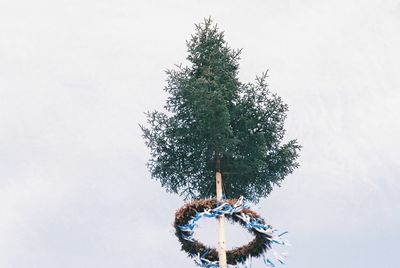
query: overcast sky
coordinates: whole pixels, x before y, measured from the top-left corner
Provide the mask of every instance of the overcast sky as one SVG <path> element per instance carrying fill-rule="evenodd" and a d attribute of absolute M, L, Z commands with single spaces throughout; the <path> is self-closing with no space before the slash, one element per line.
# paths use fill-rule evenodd
<path fill-rule="evenodd" d="M 145 164 L 149 156 L 137 124 L 145 122 L 144 110 L 160 109 L 165 103 L 165 70 L 186 60 L 185 40 L 194 32 L 194 25 L 210 15 L 226 33 L 226 39 L 233 48 L 243 48 L 240 76 L 242 82 L 252 81 L 256 75 L 268 69 L 270 89 L 281 96 L 290 108 L 286 125 L 288 139 L 297 138 L 303 147 L 299 161 L 301 166 L 255 208 L 273 225 L 289 232 L 288 239 L 294 244 L 289 249 L 288 268 L 370 268 L 374 267 L 399 268 L 398 256 L 400 233 L 400 162 L 398 154 L 400 147 L 400 1 L 387 0 L 285 1 L 280 0 L 238 1 L 134 1 L 130 0 L 38 1 L 0 0 L 0 268 L 72 268 L 196 267 L 181 251 L 172 227 L 174 213 L 183 203 L 180 197 L 166 193 L 156 181 L 151 180 Z M 228 245 L 238 246 L 252 238 L 235 225 L 227 233 Z M 212 242 L 217 229 L 205 222 L 200 228 L 199 238 Z M 253 260 L 253 267 L 265 267 L 260 261 Z"/>

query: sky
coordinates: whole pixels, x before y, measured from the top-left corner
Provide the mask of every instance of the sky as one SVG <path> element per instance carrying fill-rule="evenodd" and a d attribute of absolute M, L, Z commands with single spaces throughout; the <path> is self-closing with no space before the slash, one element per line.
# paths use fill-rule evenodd
<path fill-rule="evenodd" d="M 0 268 L 22 268 L 195 267 L 194 263 L 181 251 L 172 226 L 175 211 L 185 203 L 181 197 L 167 193 L 150 175 L 145 165 L 149 157 L 138 123 L 145 123 L 145 111 L 162 109 L 167 96 L 163 90 L 166 77 L 165 70 L 179 63 L 187 64 L 185 42 L 194 31 L 194 25 L 210 15 L 225 33 L 227 42 L 234 48 L 243 48 L 239 77 L 242 82 L 254 81 L 255 76 L 269 69 L 270 90 L 280 95 L 290 108 L 286 123 L 287 139 L 297 138 L 302 147 L 299 168 L 268 196 L 253 207 L 270 223 L 281 230 L 287 230 L 291 245 L 286 267 L 301 268 L 400 267 L 397 255 L 400 233 L 400 161 L 398 156 L 400 129 L 400 1 L 357 0 L 317 1 L 239 0 L 133 1 L 120 0 L 52 1 L 0 0 Z M 239 246 L 252 238 L 238 226 L 227 225 L 227 247 Z M 217 236 L 215 223 L 200 223 L 198 239 L 213 244 Z M 252 267 L 266 267 L 260 260 L 252 260 Z"/>

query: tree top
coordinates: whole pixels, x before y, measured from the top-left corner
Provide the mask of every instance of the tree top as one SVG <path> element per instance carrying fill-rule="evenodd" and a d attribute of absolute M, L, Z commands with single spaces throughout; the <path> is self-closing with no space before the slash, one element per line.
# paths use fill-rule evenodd
<path fill-rule="evenodd" d="M 257 77 L 253 83 L 241 83 L 238 78 L 240 51 L 229 47 L 224 38 L 224 34 L 210 18 L 195 26 L 195 32 L 187 42 L 189 66 L 178 65 L 175 69 L 167 70 L 167 83 L 165 89 L 169 94 L 164 111 L 147 112 L 148 126 L 141 126 L 146 143 L 150 149 L 151 155 L 148 166 L 153 178 L 157 179 L 167 191 L 180 194 L 185 198 L 203 198 L 215 196 L 215 171 L 220 170 L 223 176 L 225 195 L 230 198 L 242 197 L 255 202 L 271 193 L 273 185 L 279 185 L 286 175 L 290 174 L 299 165 L 296 161 L 300 147 L 295 139 L 282 143 L 285 132 L 284 125 L 288 107 L 276 94 L 271 93 L 266 82 L 267 72 Z"/>

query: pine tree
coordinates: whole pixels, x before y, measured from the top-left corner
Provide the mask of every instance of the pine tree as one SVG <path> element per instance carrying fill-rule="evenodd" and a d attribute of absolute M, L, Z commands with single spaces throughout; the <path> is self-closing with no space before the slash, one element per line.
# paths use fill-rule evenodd
<path fill-rule="evenodd" d="M 216 181 L 214 177 L 216 172 L 221 172 L 223 177 L 223 185 L 226 197 L 235 198 L 242 196 L 251 201 L 256 202 L 270 193 L 274 185 L 280 185 L 281 181 L 299 165 L 296 161 L 300 147 L 296 140 L 282 141 L 285 133 L 284 124 L 288 107 L 276 94 L 271 93 L 266 82 L 267 72 L 257 77 L 254 83 L 241 83 L 238 79 L 239 62 L 241 50 L 235 50 L 229 47 L 224 39 L 224 34 L 208 18 L 203 23 L 196 25 L 196 31 L 187 42 L 189 66 L 178 65 L 176 69 L 167 70 L 167 84 L 165 88 L 169 95 L 164 112 L 147 112 L 148 126 L 141 126 L 146 143 L 152 153 L 148 165 L 153 178 L 157 179 L 169 192 L 181 194 L 185 199 L 197 199 L 215 196 Z"/>

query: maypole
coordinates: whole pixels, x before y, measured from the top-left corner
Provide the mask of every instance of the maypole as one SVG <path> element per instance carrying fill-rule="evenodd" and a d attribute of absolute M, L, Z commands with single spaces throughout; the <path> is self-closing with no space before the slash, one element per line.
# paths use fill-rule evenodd
<path fill-rule="evenodd" d="M 284 124 L 288 107 L 277 95 L 270 92 L 266 83 L 267 72 L 257 77 L 254 83 L 241 83 L 238 78 L 240 50 L 231 49 L 224 39 L 224 35 L 210 19 L 205 19 L 204 23 L 197 24 L 195 33 L 187 43 L 189 66 L 176 65 L 177 69 L 167 71 L 167 85 L 164 89 L 169 95 L 165 108 L 166 112 L 147 112 L 148 126 L 141 126 L 146 143 L 152 153 L 148 166 L 153 178 L 159 180 L 168 192 L 180 194 L 186 200 L 190 199 L 195 201 L 187 203 L 176 212 L 174 226 L 176 235 L 182 245 L 181 249 L 191 256 L 198 266 L 210 268 L 228 268 L 239 267 L 251 257 L 262 257 L 267 265 L 274 266 L 274 262 L 283 263 L 285 256 L 274 249 L 272 245 L 284 245 L 288 243 L 282 237 L 287 232 L 279 233 L 255 211 L 251 210 L 248 201 L 256 203 L 272 191 L 273 187 L 278 184 L 299 165 L 296 161 L 300 147 L 295 139 L 284 143 L 283 138 L 285 133 Z M 224 226 L 225 218 L 238 223 L 255 236 L 248 244 L 226 251 Z M 213 218 L 217 220 L 218 228 L 218 248 L 210 248 L 193 237 L 198 221 L 202 218 Z M 223 194 L 223 187 L 231 196 L 228 200 Z M 210 190 L 215 182 L 215 191 L 210 199 Z M 273 251 L 273 257 L 268 256 Z"/>

